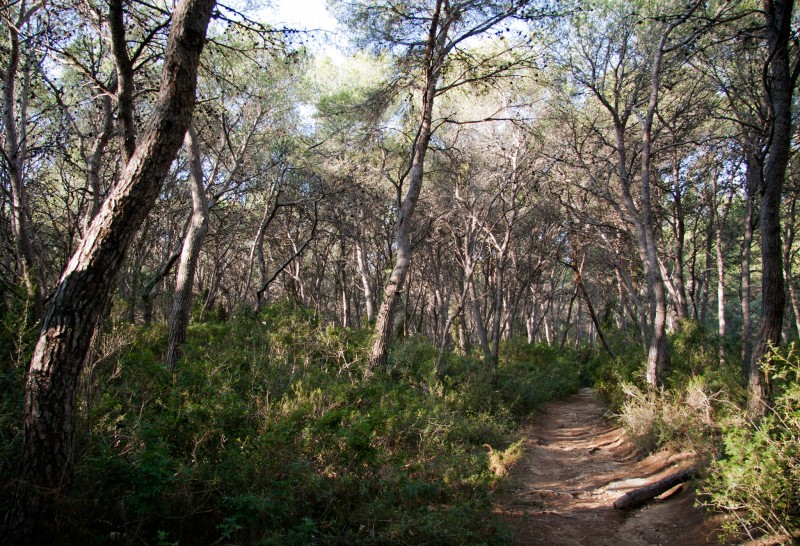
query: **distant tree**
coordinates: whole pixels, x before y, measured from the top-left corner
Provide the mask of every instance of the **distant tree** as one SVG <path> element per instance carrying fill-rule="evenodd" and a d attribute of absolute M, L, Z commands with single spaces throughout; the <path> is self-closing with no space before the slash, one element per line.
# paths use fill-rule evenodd
<path fill-rule="evenodd" d="M 459 72 L 460 75 L 440 86 L 444 69 L 450 59 L 460 54 L 462 43 L 491 29 L 504 20 L 517 14 L 529 2 L 523 1 L 506 2 L 463 0 L 420 0 L 402 4 L 391 2 L 333 2 L 341 17 L 359 34 L 359 40 L 377 51 L 405 52 L 399 63 L 410 79 L 418 83 L 421 97 L 418 123 L 407 168 L 408 185 L 399 207 L 396 225 L 394 266 L 384 289 L 384 296 L 376 317 L 375 336 L 370 355 L 370 370 L 385 367 L 393 320 L 395 302 L 404 285 L 411 263 L 411 234 L 413 219 L 423 182 L 425 159 L 434 130 L 434 103 L 437 96 L 450 89 L 478 79 L 494 77 L 509 67 L 489 63 L 478 63 Z"/>

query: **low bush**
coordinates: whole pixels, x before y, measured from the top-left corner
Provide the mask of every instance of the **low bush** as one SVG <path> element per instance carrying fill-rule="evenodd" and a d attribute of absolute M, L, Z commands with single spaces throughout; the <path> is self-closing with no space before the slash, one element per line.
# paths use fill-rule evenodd
<path fill-rule="evenodd" d="M 540 343 L 530 344 L 524 339 L 513 339 L 503 344 L 501 348 L 498 384 L 499 394 L 514 416 L 528 415 L 543 403 L 554 398 L 561 398 L 577 391 L 584 382 L 585 362 L 576 352 L 568 349 L 562 350 L 556 347 Z"/>
<path fill-rule="evenodd" d="M 58 522 L 62 544 L 177 544 L 218 543 L 255 544 L 501 544 L 509 541 L 507 530 L 494 519 L 489 500 L 491 491 L 522 455 L 521 443 L 514 443 L 515 420 L 553 396 L 572 392 L 580 385 L 580 370 L 570 354 L 514 341 L 505 345 L 499 368 L 499 385 L 492 384 L 492 372 L 482 360 L 447 354 L 447 372 L 440 378 L 433 370 L 438 350 L 422 337 L 407 338 L 392 346 L 389 370 L 362 379 L 370 336 L 368 331 L 335 329 L 323 323 L 311 311 L 279 304 L 226 322 L 197 323 L 190 327 L 184 357 L 172 373 L 161 364 L 167 330 L 162 324 L 144 328 L 119 323 L 108 331 L 96 363 L 87 372 L 81 392 L 75 479 L 70 495 L 62 500 Z M 3 454 L 16 461 L 17 443 L 3 436 Z M 20 400 L 22 372 L 11 384 L 16 394 L 3 402 Z M 20 411 L 16 410 L 2 432 L 17 430 Z M 3 478 L 8 482 L 14 471 L 4 465 Z"/>
<path fill-rule="evenodd" d="M 723 456 L 712 465 L 703 487 L 707 505 L 734 515 L 728 531 L 737 532 L 741 524 L 749 533 L 759 532 L 796 538 L 800 532 L 800 355 L 794 345 L 784 352 L 772 351 L 773 369 L 768 370 L 776 394 L 766 417 L 755 425 L 747 420 L 743 410 L 732 416 L 724 426 Z"/>

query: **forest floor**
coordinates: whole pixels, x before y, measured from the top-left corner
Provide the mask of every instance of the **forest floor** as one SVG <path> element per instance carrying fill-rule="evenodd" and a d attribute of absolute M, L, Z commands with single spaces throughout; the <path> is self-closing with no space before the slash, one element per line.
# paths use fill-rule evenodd
<path fill-rule="evenodd" d="M 695 496 L 687 484 L 680 485 L 640 508 L 628 511 L 614 510 L 613 502 L 628 491 L 649 484 L 691 465 L 691 456 L 664 450 L 646 457 L 640 457 L 622 429 L 603 417 L 607 409 L 597 401 L 589 388 L 565 400 L 548 404 L 525 429 L 525 457 L 511 471 L 510 485 L 496 492 L 495 510 L 514 530 L 514 544 L 617 546 L 649 545 L 689 546 L 721 543 L 716 541 L 719 520 L 706 519 L 703 509 L 695 507 Z"/>

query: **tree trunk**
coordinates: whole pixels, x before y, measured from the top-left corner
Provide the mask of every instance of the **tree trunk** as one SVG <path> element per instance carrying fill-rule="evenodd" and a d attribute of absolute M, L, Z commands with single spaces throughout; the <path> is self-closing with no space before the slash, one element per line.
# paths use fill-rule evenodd
<path fill-rule="evenodd" d="M 783 263 L 785 270 L 785 281 L 791 307 L 795 320 L 795 326 L 796 330 L 800 335 L 800 302 L 795 288 L 794 277 L 792 269 L 792 258 L 795 235 L 796 208 L 797 198 L 796 190 L 793 188 L 791 194 L 791 201 L 789 207 L 788 215 L 785 222 L 785 232 L 783 244 Z M 786 328 L 789 324 L 789 321 L 785 321 Z"/>
<path fill-rule="evenodd" d="M 16 257 L 21 267 L 21 276 L 27 290 L 34 298 L 34 311 L 37 318 L 41 317 L 43 312 L 42 280 L 39 274 L 30 221 L 30 212 L 24 178 L 24 166 L 27 154 L 27 141 L 26 134 L 29 75 L 30 68 L 26 62 L 25 69 L 25 81 L 18 113 L 17 111 L 16 80 L 18 76 L 20 61 L 20 31 L 42 4 L 37 4 L 26 10 L 23 2 L 15 19 L 11 21 L 11 13 L 7 14 L 8 19 L 8 51 L 7 65 L 4 73 L 3 122 L 5 133 L 5 147 L 4 154 L 11 194 L 10 222 Z"/>
<path fill-rule="evenodd" d="M 652 484 L 634 490 L 627 493 L 615 501 L 613 505 L 615 509 L 633 509 L 643 504 L 659 495 L 680 484 L 693 479 L 698 475 L 699 469 L 695 464 L 685 469 L 672 474 Z"/>
<path fill-rule="evenodd" d="M 168 343 L 164 358 L 165 366 L 170 370 L 174 369 L 182 354 L 182 347 L 185 342 L 191 311 L 194 281 L 197 264 L 203 242 L 208 231 L 208 219 L 209 213 L 205 190 L 202 163 L 197 135 L 191 124 L 186 133 L 185 142 L 190 170 L 189 180 L 192 200 L 192 217 L 183 245 L 178 269 L 172 310 L 169 325 Z"/>
<path fill-rule="evenodd" d="M 764 359 L 768 354 L 770 345 L 778 345 L 780 338 L 784 316 L 785 297 L 782 258 L 780 207 L 783 184 L 789 157 L 792 129 L 792 98 L 795 78 L 790 69 L 789 46 L 793 4 L 793 0 L 764 0 L 768 52 L 767 83 L 769 93 L 770 141 L 764 169 L 760 218 L 762 257 L 762 310 L 756 344 L 754 348 L 748 383 L 750 417 L 757 420 L 765 414 L 769 400 L 769 379 L 763 371 Z"/>
<path fill-rule="evenodd" d="M 48 307 L 34 352 L 26 384 L 24 403 L 23 442 L 19 481 L 11 513 L 7 519 L 6 544 L 36 544 L 51 543 L 56 526 L 52 523 L 57 517 L 57 498 L 70 484 L 74 459 L 75 400 L 76 388 L 94 331 L 111 296 L 116 277 L 129 245 L 157 197 L 191 119 L 194 105 L 198 65 L 214 0 L 183 0 L 175 8 L 163 66 L 159 97 L 148 129 L 123 173 L 66 268 Z"/>
<path fill-rule="evenodd" d="M 491 349 L 488 341 L 488 337 L 484 321 L 481 310 L 481 303 L 476 291 L 474 278 L 464 279 L 468 286 L 471 303 L 471 310 L 475 324 L 476 332 L 484 357 L 488 361 L 491 357 Z M 465 266 L 471 270 L 475 267 L 471 262 L 471 257 Z"/>
<path fill-rule="evenodd" d="M 368 374 L 385 367 L 387 363 L 388 345 L 391 335 L 395 303 L 398 295 L 402 289 L 411 261 L 412 250 L 410 236 L 411 224 L 422 186 L 425 160 L 432 132 L 432 118 L 434 101 L 442 66 L 444 53 L 443 49 L 451 20 L 449 16 L 445 18 L 445 24 L 440 28 L 440 17 L 445 0 L 437 0 L 429 31 L 425 52 L 425 82 L 419 131 L 414 145 L 408 190 L 400 206 L 395 236 L 396 253 L 394 266 L 384 290 L 384 296 L 376 318 L 375 333 L 368 364 Z"/>
<path fill-rule="evenodd" d="M 364 294 L 367 320 L 371 323 L 375 318 L 375 308 L 374 297 L 372 291 L 372 285 L 370 281 L 370 275 L 369 268 L 362 240 L 359 237 L 356 241 L 356 252 L 357 264 Z"/>
<path fill-rule="evenodd" d="M 682 191 L 680 179 L 680 164 L 676 147 L 673 151 L 673 180 L 675 200 L 675 266 L 674 283 L 676 296 L 675 305 L 679 320 L 688 318 L 688 308 L 685 284 L 684 260 L 685 236 L 686 232 L 685 223 L 685 216 L 682 199 Z"/>
<path fill-rule="evenodd" d="M 755 216 L 754 212 L 756 191 L 761 186 L 761 163 L 754 153 L 749 153 L 747 159 L 746 201 L 741 248 L 741 296 L 742 328 L 741 334 L 742 344 L 742 369 L 748 378 L 753 344 L 751 318 L 751 284 L 750 267 L 752 242 L 755 225 Z"/>
<path fill-rule="evenodd" d="M 602 330 L 601 325 L 590 299 L 588 292 L 583 282 L 581 272 L 574 259 L 573 262 L 573 270 L 575 273 L 576 279 L 576 283 L 582 294 L 591 318 L 596 330 L 598 336 L 604 349 L 611 358 L 615 358 L 615 354 L 607 342 Z"/>
<path fill-rule="evenodd" d="M 95 139 L 90 152 L 86 158 L 87 178 L 87 184 L 91 199 L 84 216 L 84 234 L 88 229 L 91 222 L 100 210 L 102 202 L 101 168 L 103 155 L 107 145 L 113 133 L 113 116 L 110 98 L 107 94 L 100 97 L 103 121 L 100 133 Z"/>
<path fill-rule="evenodd" d="M 714 196 L 715 238 L 718 284 L 717 282 L 718 313 L 719 357 L 720 364 L 724 364 L 726 356 L 724 346 L 724 339 L 726 335 L 725 298 L 725 272 L 724 253 L 723 232 L 732 200 L 734 191 L 732 187 L 725 203 L 721 211 L 717 198 L 718 193 L 717 176 L 715 175 L 713 184 Z"/>
<path fill-rule="evenodd" d="M 123 0 L 109 0 L 109 26 L 111 33 L 111 46 L 115 64 L 117 83 L 117 91 L 116 95 L 118 106 L 120 149 L 122 153 L 123 165 L 126 165 L 134 153 L 136 148 L 134 114 L 134 68 L 127 49 L 127 42 L 125 34 Z"/>

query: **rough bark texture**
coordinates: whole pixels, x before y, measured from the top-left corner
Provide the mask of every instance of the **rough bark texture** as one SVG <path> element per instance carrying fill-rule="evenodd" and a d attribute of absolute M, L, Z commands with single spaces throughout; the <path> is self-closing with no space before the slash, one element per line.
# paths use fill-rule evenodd
<path fill-rule="evenodd" d="M 164 61 L 158 103 L 147 131 L 117 184 L 113 189 L 66 268 L 48 307 L 32 360 L 25 389 L 22 459 L 14 507 L 7 520 L 6 544 L 41 544 L 51 542 L 57 529 L 57 501 L 62 491 L 69 486 L 72 474 L 77 385 L 93 334 L 112 292 L 116 276 L 129 245 L 157 197 L 191 119 L 194 105 L 198 65 L 214 0 L 184 0 L 175 7 Z"/>
<path fill-rule="evenodd" d="M 192 218 L 183 245 L 178 269 L 172 310 L 169 325 L 168 344 L 163 363 L 172 370 L 181 357 L 191 313 L 192 292 L 197 264 L 203 242 L 208 231 L 208 221 L 209 211 L 205 191 L 202 163 L 197 135 L 194 129 L 191 125 L 186 133 L 185 141 L 188 154 L 192 203 Z"/>
<path fill-rule="evenodd" d="M 789 45 L 793 0 L 764 0 L 768 54 L 767 80 L 770 120 L 770 141 L 764 168 L 760 217 L 762 256 L 762 312 L 748 380 L 749 392 L 749 411 L 751 418 L 758 419 L 765 414 L 769 400 L 769 379 L 764 375 L 763 360 L 771 346 L 779 343 L 783 324 L 785 303 L 780 218 L 780 207 L 783 184 L 789 157 L 791 134 L 792 97 L 795 79 L 790 68 Z"/>

